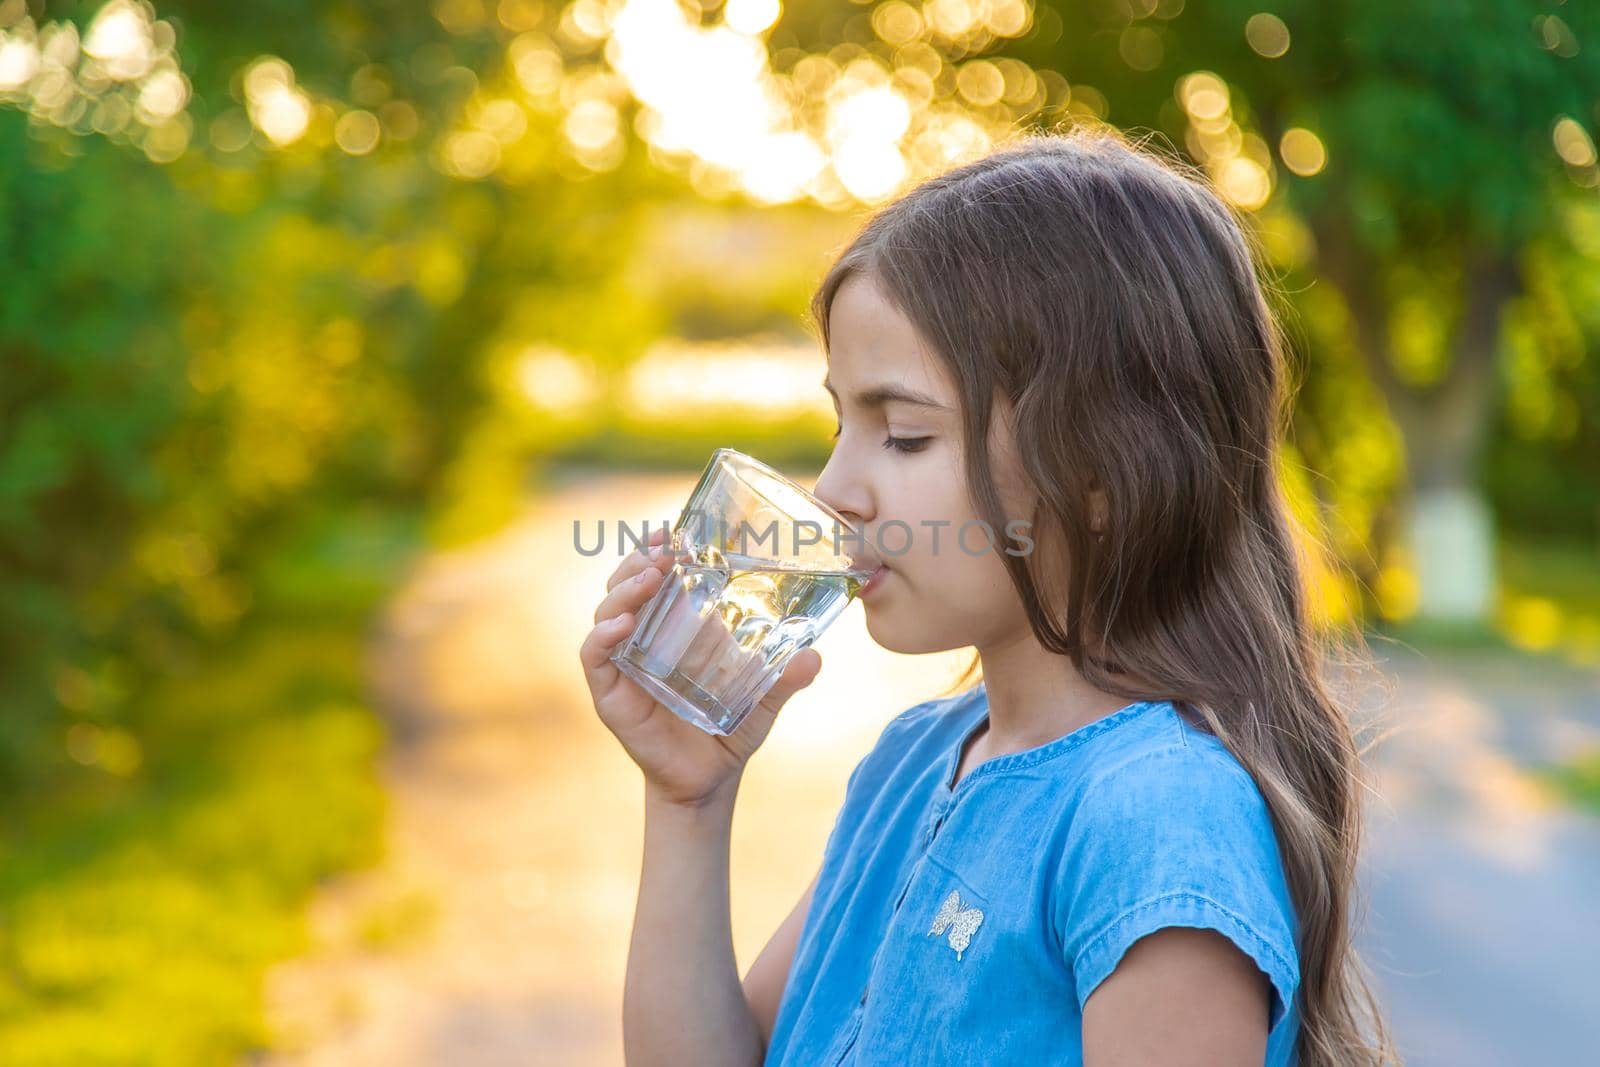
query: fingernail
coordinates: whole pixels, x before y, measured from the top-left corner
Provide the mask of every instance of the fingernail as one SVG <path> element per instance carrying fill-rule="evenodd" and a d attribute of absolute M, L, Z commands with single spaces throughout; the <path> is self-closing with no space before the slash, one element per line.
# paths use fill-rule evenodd
<path fill-rule="evenodd" d="M 651 549 L 649 555 L 651 559 L 656 560 L 660 559 L 663 552 L 663 548 L 660 544 Z"/>

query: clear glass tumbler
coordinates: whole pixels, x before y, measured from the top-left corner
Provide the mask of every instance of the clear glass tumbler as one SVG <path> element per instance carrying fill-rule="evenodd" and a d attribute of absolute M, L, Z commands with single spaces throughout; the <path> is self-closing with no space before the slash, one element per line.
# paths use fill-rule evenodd
<path fill-rule="evenodd" d="M 731 448 L 715 450 L 672 530 L 669 545 L 675 561 L 660 588 L 639 613 L 635 629 L 610 657 L 620 670 L 677 715 L 710 734 L 731 734 L 774 684 L 793 654 L 813 643 L 850 602 L 872 572 L 853 563 L 862 549 L 861 532 L 811 493 L 763 463 Z"/>

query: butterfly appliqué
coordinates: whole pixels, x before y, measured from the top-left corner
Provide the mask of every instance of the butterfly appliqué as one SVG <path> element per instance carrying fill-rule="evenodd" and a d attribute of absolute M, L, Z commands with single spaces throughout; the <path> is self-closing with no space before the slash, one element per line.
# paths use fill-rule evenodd
<path fill-rule="evenodd" d="M 962 909 L 958 891 L 953 889 L 941 904 L 928 932 L 930 936 L 942 934 L 948 929 L 948 944 L 957 952 L 958 961 L 970 943 L 973 934 L 985 918 L 979 908 Z"/>

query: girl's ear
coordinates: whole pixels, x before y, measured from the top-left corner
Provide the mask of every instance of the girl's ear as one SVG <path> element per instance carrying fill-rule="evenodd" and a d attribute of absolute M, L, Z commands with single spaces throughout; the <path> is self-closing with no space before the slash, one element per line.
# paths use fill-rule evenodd
<path fill-rule="evenodd" d="M 1091 512 L 1091 530 L 1098 534 L 1104 533 L 1108 507 L 1104 491 L 1098 488 L 1091 490 L 1090 502 Z"/>

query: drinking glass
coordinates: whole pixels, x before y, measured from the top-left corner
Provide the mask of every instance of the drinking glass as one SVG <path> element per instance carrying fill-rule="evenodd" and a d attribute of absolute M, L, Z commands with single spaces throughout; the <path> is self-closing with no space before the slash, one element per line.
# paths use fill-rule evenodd
<path fill-rule="evenodd" d="M 862 550 L 861 532 L 815 496 L 767 465 L 733 448 L 716 449 L 673 527 L 668 544 L 674 560 L 659 589 L 639 613 L 634 631 L 610 656 L 619 669 L 665 707 L 709 734 L 731 734 L 772 687 L 793 655 L 814 642 L 850 602 L 872 572 L 856 564 L 848 549 Z"/>

